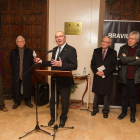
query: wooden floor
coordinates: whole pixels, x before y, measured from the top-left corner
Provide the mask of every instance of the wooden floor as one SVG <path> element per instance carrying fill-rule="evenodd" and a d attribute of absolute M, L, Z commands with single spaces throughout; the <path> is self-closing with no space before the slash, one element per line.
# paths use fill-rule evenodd
<path fill-rule="evenodd" d="M 75 128 L 73 129 L 58 129 L 56 133 L 55 140 L 140 140 L 140 105 L 137 105 L 136 122 L 131 124 L 130 119 L 130 111 L 128 111 L 128 115 L 122 120 L 118 120 L 117 118 L 120 113 L 121 113 L 121 109 L 110 109 L 110 111 L 108 119 L 103 118 L 102 112 L 102 108 L 101 107 L 99 113 L 95 116 L 91 116 L 90 112 L 85 110 L 83 111 L 79 110 L 86 107 L 81 106 L 79 109 L 71 109 L 69 110 L 68 119 L 66 123 L 66 127 L 72 126 Z M 8 108 L 8 112 L 4 112 L 0 111 L 0 140 L 18 140 L 20 136 L 22 136 L 32 130 L 35 129 L 36 123 L 36 108 L 33 100 L 34 107 L 32 108 L 26 107 L 23 101 L 22 101 L 21 105 L 16 109 L 12 109 L 13 101 L 11 100 L 5 100 L 6 107 Z M 41 127 L 40 125 L 47 125 L 49 120 L 50 120 L 50 115 L 49 106 L 48 108 L 47 105 L 43 106 L 38 107 L 38 118 L 40 128 L 50 133 L 54 134 L 54 130 L 53 128 Z M 53 140 L 53 136 L 52 136 L 41 131 L 35 131 L 31 133 L 22 138 L 24 140 Z M 59 116 L 61 112 L 61 108 L 59 108 L 58 112 Z M 56 123 L 59 124 L 59 118 Z M 69 105 L 73 107 L 73 104 Z M 90 107 L 91 111 L 92 109 L 91 105 Z"/>

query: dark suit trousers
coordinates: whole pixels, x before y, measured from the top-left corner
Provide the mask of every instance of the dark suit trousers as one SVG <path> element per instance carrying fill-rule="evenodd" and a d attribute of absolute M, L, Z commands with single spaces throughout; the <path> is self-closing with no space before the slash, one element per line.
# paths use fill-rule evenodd
<path fill-rule="evenodd" d="M 104 106 L 102 110 L 103 113 L 108 113 L 109 111 L 109 102 L 110 96 L 108 95 L 101 95 L 95 94 L 94 100 L 93 103 L 93 111 L 98 112 L 99 112 L 98 106 L 99 104 L 99 99 L 103 98 L 104 104 Z"/>
<path fill-rule="evenodd" d="M 69 99 L 70 95 L 71 87 L 67 87 L 69 88 L 57 88 L 57 107 L 58 109 L 59 99 L 59 95 L 61 95 L 62 110 L 61 117 L 60 115 L 60 120 L 64 120 L 64 122 L 67 118 L 68 111 L 69 109 Z M 53 85 L 51 88 L 51 92 L 50 107 L 51 115 L 51 119 L 55 119 L 55 88 Z"/>
<path fill-rule="evenodd" d="M 19 90 L 18 94 L 14 95 L 16 94 L 13 95 L 13 99 L 15 103 L 16 104 L 20 104 L 21 100 L 21 85 L 23 81 L 19 79 Z M 24 99 L 25 103 L 26 104 L 27 104 L 31 102 L 31 97 L 27 98 Z M 24 94 L 24 93 L 23 92 L 23 94 Z M 23 96 L 24 98 L 24 95 Z"/>
<path fill-rule="evenodd" d="M 128 96 L 130 93 L 130 104 L 131 114 L 135 114 L 136 113 L 136 109 L 137 95 L 138 84 L 134 84 L 134 79 L 127 79 L 126 82 L 126 84 L 122 84 L 122 111 L 123 113 L 127 113 L 128 104 L 128 100 L 129 100 Z"/>

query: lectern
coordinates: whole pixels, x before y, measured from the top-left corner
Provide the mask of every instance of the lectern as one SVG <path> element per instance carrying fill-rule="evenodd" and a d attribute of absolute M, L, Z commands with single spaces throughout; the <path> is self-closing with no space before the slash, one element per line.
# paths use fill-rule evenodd
<path fill-rule="evenodd" d="M 35 71 L 42 75 L 50 76 L 54 76 L 54 79 L 52 80 L 55 80 L 55 120 L 54 131 L 53 140 L 54 140 L 56 131 L 57 131 L 58 127 L 57 123 L 56 125 L 57 117 L 57 91 L 56 93 L 57 89 L 57 84 L 56 80 L 58 76 L 65 77 L 73 77 L 72 72 L 70 71 L 63 71 L 49 70 L 37 70 Z M 65 128 L 74 129 L 74 127 L 63 127 Z M 50 126 L 46 126 L 40 125 L 43 127 L 48 127 Z"/>

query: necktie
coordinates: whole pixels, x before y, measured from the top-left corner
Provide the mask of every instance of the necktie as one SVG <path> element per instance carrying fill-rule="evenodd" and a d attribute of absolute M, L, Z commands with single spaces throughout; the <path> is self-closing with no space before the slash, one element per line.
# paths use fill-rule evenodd
<path fill-rule="evenodd" d="M 102 56 L 102 57 L 104 61 L 106 51 L 104 49 Z"/>
<path fill-rule="evenodd" d="M 61 47 L 59 47 L 58 55 L 57 56 L 57 60 L 59 60 L 59 58 Z"/>

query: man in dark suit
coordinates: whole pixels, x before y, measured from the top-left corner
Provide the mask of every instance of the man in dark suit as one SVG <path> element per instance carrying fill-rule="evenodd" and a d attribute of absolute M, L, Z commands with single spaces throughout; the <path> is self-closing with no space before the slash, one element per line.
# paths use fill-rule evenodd
<path fill-rule="evenodd" d="M 101 48 L 98 48 L 94 50 L 93 56 L 91 62 L 91 68 L 94 74 L 93 84 L 92 91 L 93 93 L 94 91 L 95 95 L 93 103 L 93 111 L 91 114 L 92 116 L 97 115 L 95 114 L 99 112 L 98 106 L 100 97 L 101 98 L 103 98 L 104 103 L 104 107 L 102 111 L 103 112 L 103 116 L 104 118 L 108 118 L 109 108 L 109 100 L 111 93 L 112 95 L 113 71 L 115 70 L 117 61 L 117 55 L 116 51 L 108 47 L 111 45 L 111 39 L 107 36 L 105 36 L 102 40 L 101 44 Z"/>
<path fill-rule="evenodd" d="M 54 48 L 54 52 L 52 54 L 52 59 L 51 61 L 47 61 L 41 60 L 38 62 L 43 66 L 51 66 L 51 69 L 54 70 L 65 71 L 69 71 L 76 70 L 77 68 L 77 56 L 76 49 L 66 43 L 66 38 L 65 34 L 61 31 L 57 31 L 55 35 L 55 39 L 58 46 Z M 64 127 L 67 119 L 67 116 L 69 108 L 69 99 L 70 95 L 71 87 L 74 83 L 73 77 L 57 77 L 56 81 L 57 83 L 57 107 L 59 103 L 59 95 L 61 95 L 62 109 L 62 113 L 60 117 L 60 122 L 59 127 Z M 48 124 L 48 126 L 50 126 L 54 124 L 55 120 L 55 83 L 53 75 L 51 78 L 51 96 L 50 103 L 51 119 Z M 36 61 L 40 60 L 39 59 L 40 58 L 36 58 Z"/>
<path fill-rule="evenodd" d="M 23 98 L 24 100 L 26 105 L 31 108 L 33 107 L 33 104 L 31 103 L 32 85 L 32 70 L 29 70 L 22 78 L 23 73 L 24 73 L 32 66 L 33 62 L 33 54 L 31 50 L 27 48 L 25 44 L 25 40 L 22 36 L 18 36 L 16 40 L 16 44 L 17 44 L 16 48 L 11 51 L 10 56 L 10 62 L 12 69 L 12 82 L 13 98 L 14 102 L 15 102 L 12 108 L 15 109 L 20 105 L 21 99 L 21 83 L 23 86 Z M 17 82 L 16 80 L 19 78 L 19 79 Z"/>

